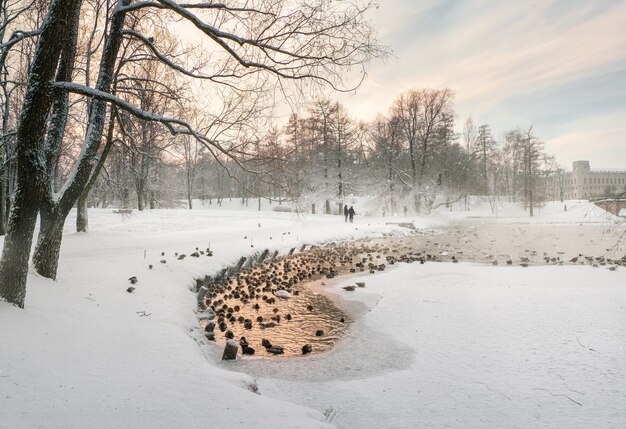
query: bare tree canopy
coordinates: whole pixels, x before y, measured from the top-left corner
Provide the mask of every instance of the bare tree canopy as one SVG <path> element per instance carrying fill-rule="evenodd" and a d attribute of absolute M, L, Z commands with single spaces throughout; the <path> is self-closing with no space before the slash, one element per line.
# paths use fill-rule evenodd
<path fill-rule="evenodd" d="M 48 3 L 17 4 L 5 1 L 0 57 L 5 71 L 7 62 L 20 65 L 25 93 L 23 99 L 14 101 L 22 111 L 15 136 L 16 160 L 16 189 L 0 269 L 0 296 L 23 307 L 28 257 L 37 214 L 41 211 L 41 228 L 33 259 L 37 272 L 53 279 L 56 275 L 64 219 L 89 184 L 102 156 L 107 156 L 103 137 L 107 121 L 113 133 L 121 133 L 120 142 L 130 142 L 138 155 L 136 141 L 153 141 L 163 126 L 172 134 L 184 134 L 196 139 L 217 161 L 224 155 L 243 168 L 248 152 L 240 143 L 249 123 L 257 118 L 244 112 L 260 113 L 262 109 L 257 107 L 264 94 L 277 88 L 286 89 L 280 81 L 309 82 L 339 91 L 356 88 L 365 75 L 364 66 L 370 59 L 383 54 L 365 15 L 375 4 L 368 2 L 266 0 L 219 3 L 180 3 L 175 1 L 91 0 L 63 1 L 53 0 Z M 63 184 L 56 186 L 60 156 L 67 130 L 83 129 L 82 144 L 77 149 L 74 163 L 65 174 Z M 185 25 L 200 34 L 207 47 L 202 50 L 190 48 L 191 42 L 175 42 L 174 25 Z M 212 119 L 199 121 L 203 99 L 193 96 L 211 92 Z M 12 49 L 29 39 L 37 41 L 32 55 L 12 57 Z M 355 83 L 347 85 L 342 75 L 353 67 L 358 67 L 362 72 Z M 106 115 L 112 107 L 133 116 L 139 127 L 127 123 L 119 113 Z M 168 70 L 177 78 L 168 80 L 158 77 L 161 70 Z M 197 87 L 194 81 L 218 86 L 212 89 Z M 6 71 L 3 82 L 10 82 L 14 77 Z M 5 35 L 11 28 L 14 32 L 5 42 Z M 184 94 L 186 88 L 199 88 Z M 153 153 L 144 160 L 155 159 Z M 38 159 L 46 159 L 45 166 Z"/>

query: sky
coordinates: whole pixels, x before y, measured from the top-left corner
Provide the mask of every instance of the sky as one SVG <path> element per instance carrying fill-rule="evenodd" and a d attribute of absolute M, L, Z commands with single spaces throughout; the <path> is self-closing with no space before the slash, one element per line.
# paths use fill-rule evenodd
<path fill-rule="evenodd" d="M 537 136 L 546 142 L 546 151 L 555 155 L 560 163 L 570 170 L 574 160 L 590 160 L 592 168 L 626 168 L 626 1 L 622 0 L 379 0 L 379 8 L 370 15 L 377 29 L 380 43 L 390 48 L 393 54 L 385 61 L 377 60 L 369 65 L 367 79 L 356 93 L 338 96 L 354 117 L 367 120 L 387 111 L 394 98 L 403 91 L 414 88 L 450 88 L 455 91 L 455 106 L 459 131 L 470 114 L 477 124 L 489 123 L 497 139 L 508 129 L 533 125 Z"/>

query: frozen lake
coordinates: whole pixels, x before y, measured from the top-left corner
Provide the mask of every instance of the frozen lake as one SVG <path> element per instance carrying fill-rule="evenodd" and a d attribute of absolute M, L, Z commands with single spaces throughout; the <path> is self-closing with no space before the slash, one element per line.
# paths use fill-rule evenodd
<path fill-rule="evenodd" d="M 391 218 L 358 218 L 350 225 L 341 218 L 321 215 L 303 217 L 285 213 L 224 210 L 154 210 L 122 218 L 108 210 L 93 210 L 89 234 L 72 233 L 73 217 L 68 218 L 58 279 L 53 282 L 31 273 L 24 311 L 0 302 L 0 427 L 89 428 L 132 427 L 283 427 L 296 428 L 345 427 L 568 428 L 625 428 L 626 344 L 626 269 L 571 265 L 566 261 L 579 253 L 600 256 L 617 243 L 626 226 L 593 214 L 588 205 L 570 204 L 566 214 L 559 205 L 529 221 L 522 211 L 508 218 L 446 218 L 420 219 L 416 226 L 431 232 L 414 238 L 416 250 L 457 256 L 462 261 L 480 261 L 484 264 L 456 263 L 397 264 L 385 273 L 364 276 L 366 287 L 349 293 L 340 288 L 360 278 L 341 278 L 327 290 L 349 300 L 342 304 L 353 317 L 347 334 L 331 352 L 300 358 L 221 361 L 222 347 L 204 341 L 195 312 L 196 295 L 190 292 L 196 278 L 216 272 L 259 249 L 277 249 L 283 254 L 304 244 L 406 234 L 408 230 L 386 224 Z M 176 259 L 176 255 L 211 246 L 214 257 Z M 566 259 L 565 266 L 542 266 L 544 253 Z M 126 293 L 131 275 L 139 279 L 133 294 Z M 518 267 L 521 256 L 530 258 L 530 268 Z M 501 263 L 496 268 L 489 263 L 494 257 Z M 508 257 L 514 261 L 511 267 L 502 262 Z M 623 247 L 613 253 L 623 256 Z"/>
<path fill-rule="evenodd" d="M 367 288 L 348 295 L 339 288 L 346 282 L 332 286 L 336 292 L 367 305 L 370 310 L 360 318 L 349 337 L 328 354 L 267 365 L 251 362 L 241 368 L 259 378 L 260 393 L 327 411 L 335 425 L 342 428 L 383 427 L 527 428 L 532 427 L 561 428 L 622 428 L 626 426 L 626 330 L 626 291 L 623 286 L 624 275 L 589 267 L 491 267 L 468 264 L 432 264 L 402 265 L 387 273 L 365 278 Z"/>

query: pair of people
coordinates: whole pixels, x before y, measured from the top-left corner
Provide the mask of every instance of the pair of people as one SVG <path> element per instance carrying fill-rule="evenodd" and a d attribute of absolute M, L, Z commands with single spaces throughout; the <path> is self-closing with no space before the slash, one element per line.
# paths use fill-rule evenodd
<path fill-rule="evenodd" d="M 352 223 L 354 218 L 355 212 L 353 206 L 348 207 L 346 204 L 344 207 L 344 212 L 345 222 L 349 221 L 348 220 Z"/>

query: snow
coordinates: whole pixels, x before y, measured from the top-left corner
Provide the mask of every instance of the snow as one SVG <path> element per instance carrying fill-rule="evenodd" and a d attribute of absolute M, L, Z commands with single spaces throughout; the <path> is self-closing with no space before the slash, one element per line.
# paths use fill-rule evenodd
<path fill-rule="evenodd" d="M 221 362 L 222 349 L 202 339 L 194 309 L 196 298 L 190 290 L 195 278 L 213 273 L 244 255 L 268 248 L 286 253 L 291 247 L 337 239 L 351 239 L 386 233 L 405 234 L 410 230 L 386 224 L 394 219 L 357 216 L 354 224 L 345 223 L 342 216 L 308 215 L 239 209 L 234 201 L 227 207 L 205 206 L 198 210 L 157 210 L 120 216 L 109 209 L 90 210 L 90 233 L 73 233 L 74 213 L 68 218 L 57 282 L 30 274 L 24 311 L 0 302 L 0 428 L 217 427 L 435 427 L 625 427 L 626 392 L 625 273 L 624 267 L 613 271 L 585 266 L 549 267 L 495 267 L 466 263 L 399 266 L 380 275 L 338 280 L 328 286 L 341 306 L 356 315 L 347 335 L 331 352 L 297 359 L 240 359 L 235 362 Z M 568 201 L 568 210 L 542 210 L 527 228 L 544 228 L 560 221 L 562 227 L 619 228 L 603 213 L 581 216 L 591 208 Z M 461 217 L 472 223 L 471 215 L 442 212 L 431 219 L 418 219 L 417 228 L 440 227 Z M 210 246 L 214 257 L 176 259 L 174 252 L 187 254 Z M 511 209 L 510 218 L 492 217 L 495 222 L 521 222 L 523 211 Z M 367 286 L 348 293 L 340 288 L 361 279 Z M 134 293 L 126 292 L 131 275 L 139 278 Z"/>
<path fill-rule="evenodd" d="M 472 218 L 497 219 L 501 222 L 532 224 L 562 224 L 591 223 L 606 224 L 623 220 L 598 207 L 594 203 L 584 200 L 567 200 L 563 202 L 548 202 L 542 206 L 534 207 L 534 216 L 530 218 L 528 210 L 523 210 L 518 203 L 504 202 L 499 202 L 493 206 L 486 201 L 478 199 L 472 203 L 471 211 L 463 211 L 463 201 L 453 204 L 452 210 L 441 207 L 435 212 L 446 219 L 463 219 Z"/>
<path fill-rule="evenodd" d="M 271 366 L 254 362 L 241 368 L 258 378 L 260 390 L 266 394 L 318 409 L 333 409 L 336 413 L 333 423 L 342 428 L 382 427 L 526 428 L 531 427 L 568 428 L 620 428 L 626 426 L 626 350 L 625 275 L 586 267 L 536 267 L 532 269 L 434 263 L 423 265 L 405 265 L 380 275 L 363 277 L 337 283 L 332 289 L 344 298 L 364 303 L 368 309 L 342 345 L 326 356 L 314 356 L 305 366 L 301 362 L 285 361 Z M 366 288 L 350 293 L 343 292 L 341 286 L 360 280 L 366 281 Z"/>

